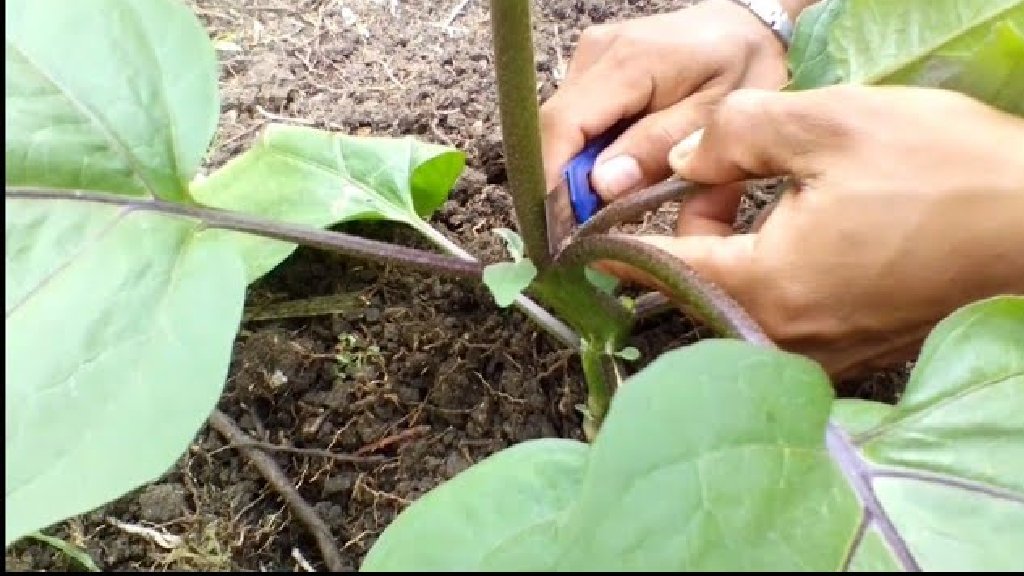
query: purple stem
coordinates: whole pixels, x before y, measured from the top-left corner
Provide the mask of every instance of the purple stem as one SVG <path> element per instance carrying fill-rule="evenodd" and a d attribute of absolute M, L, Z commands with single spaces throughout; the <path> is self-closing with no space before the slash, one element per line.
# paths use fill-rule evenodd
<path fill-rule="evenodd" d="M 148 211 L 198 220 L 204 227 L 236 231 L 341 253 L 352 257 L 390 263 L 449 276 L 478 279 L 482 277 L 482 267 L 479 263 L 420 250 L 367 239 L 338 232 L 285 223 L 265 218 L 213 208 L 173 203 L 159 200 L 78 190 L 37 189 L 26 187 L 8 187 L 5 193 L 6 199 L 45 200 L 68 200 L 122 206 L 134 211 Z"/>
<path fill-rule="evenodd" d="M 670 299 L 660 292 L 651 292 L 642 295 L 636 299 L 634 311 L 637 320 L 643 319 L 666 312 L 674 308 Z"/>
<path fill-rule="evenodd" d="M 879 500 L 872 483 L 872 469 L 860 456 L 848 435 L 833 423 L 829 423 L 826 430 L 826 444 L 828 451 L 841 470 L 860 501 L 868 518 L 864 521 L 876 525 L 880 534 L 905 571 L 921 572 L 920 566 Z M 858 532 L 858 540 L 854 541 L 850 548 L 852 555 L 856 551 L 867 530 Z"/>
<path fill-rule="evenodd" d="M 599 260 L 610 260 L 624 263 L 643 271 L 659 282 L 676 302 L 687 307 L 720 334 L 765 346 L 775 346 L 759 326 L 740 305 L 717 286 L 697 275 L 695 271 L 680 259 L 665 251 L 628 236 L 616 235 L 603 235 L 580 238 L 565 248 L 555 261 L 557 265 L 583 266 Z"/>
<path fill-rule="evenodd" d="M 689 195 L 703 191 L 705 187 L 691 182 L 674 179 L 670 179 L 644 189 L 636 193 L 610 203 L 577 229 L 571 238 L 573 240 L 606 232 L 619 223 L 630 221 L 651 210 L 656 209 L 666 202 L 680 200 Z"/>

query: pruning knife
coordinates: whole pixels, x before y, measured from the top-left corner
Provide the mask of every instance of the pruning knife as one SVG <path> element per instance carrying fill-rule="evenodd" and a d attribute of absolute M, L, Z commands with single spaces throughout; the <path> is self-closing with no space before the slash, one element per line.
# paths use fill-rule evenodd
<path fill-rule="evenodd" d="M 558 185 L 546 195 L 545 206 L 549 252 L 553 255 L 560 251 L 562 244 L 578 226 L 589 220 L 600 208 L 600 198 L 593 189 L 589 179 L 597 157 L 628 128 L 629 123 L 621 123 L 599 137 L 587 143 L 586 147 L 568 162 L 564 169 Z"/>

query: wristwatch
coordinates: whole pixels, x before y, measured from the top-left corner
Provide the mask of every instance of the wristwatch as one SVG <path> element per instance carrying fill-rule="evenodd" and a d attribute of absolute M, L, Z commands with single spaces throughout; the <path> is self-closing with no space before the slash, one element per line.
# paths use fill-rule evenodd
<path fill-rule="evenodd" d="M 792 40 L 794 26 L 787 13 L 778 0 L 732 0 L 733 2 L 746 8 L 764 22 L 774 33 L 788 50 Z"/>

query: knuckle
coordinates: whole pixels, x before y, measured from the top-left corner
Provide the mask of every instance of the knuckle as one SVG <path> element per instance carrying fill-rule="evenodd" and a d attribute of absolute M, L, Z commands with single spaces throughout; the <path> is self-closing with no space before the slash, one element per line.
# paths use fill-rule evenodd
<path fill-rule="evenodd" d="M 726 116 L 735 116 L 748 117 L 758 113 L 763 110 L 763 103 L 762 92 L 758 90 L 746 88 L 741 88 L 730 92 L 722 98 L 721 102 L 718 108 L 719 115 Z"/>
<path fill-rule="evenodd" d="M 684 137 L 679 126 L 676 126 L 671 123 L 659 118 L 651 118 L 650 121 L 645 122 L 643 144 L 644 148 L 648 148 L 660 155 L 674 146 Z"/>
<path fill-rule="evenodd" d="M 853 126 L 843 114 L 836 113 L 834 101 L 830 106 L 789 106 L 773 112 L 772 118 L 788 141 L 798 144 L 805 143 L 805 149 L 794 150 L 795 153 L 812 153 L 814 148 L 835 147 L 842 146 L 854 137 L 856 131 Z"/>
<path fill-rule="evenodd" d="M 790 282 L 782 282 L 772 291 L 770 300 L 765 300 L 759 308 L 763 316 L 762 325 L 767 335 L 775 342 L 784 347 L 829 342 L 840 338 L 844 331 L 845 325 L 838 316 L 831 314 L 820 306 L 820 294 L 802 283 Z"/>
<path fill-rule="evenodd" d="M 640 57 L 643 52 L 638 50 L 636 45 L 630 42 L 618 41 L 609 46 L 606 53 L 606 57 L 610 68 L 619 72 L 621 78 L 627 78 L 631 82 L 636 82 L 650 75 L 650 69 L 647 58 Z"/>
<path fill-rule="evenodd" d="M 620 28 L 614 24 L 597 24 L 588 27 L 581 33 L 579 41 L 580 46 L 593 47 L 600 47 L 613 41 L 617 36 Z"/>
<path fill-rule="evenodd" d="M 807 93 L 783 93 L 754 89 L 738 89 L 725 96 L 715 115 L 715 123 L 730 133 L 745 134 L 752 130 L 768 129 L 789 145 L 791 154 L 808 154 L 820 149 L 841 147 L 856 137 L 857 128 L 835 103 L 855 101 L 844 91 L 857 89 L 853 87 L 837 87 L 841 92 L 814 91 Z"/>
<path fill-rule="evenodd" d="M 555 134 L 563 132 L 570 127 L 569 116 L 562 111 L 558 99 L 553 98 L 540 107 L 539 113 L 539 123 L 542 134 Z"/>
<path fill-rule="evenodd" d="M 730 92 L 723 97 L 711 116 L 710 124 L 714 127 L 727 131 L 734 127 L 749 127 L 757 117 L 764 113 L 764 102 L 763 93 L 757 90 L 742 88 Z"/>

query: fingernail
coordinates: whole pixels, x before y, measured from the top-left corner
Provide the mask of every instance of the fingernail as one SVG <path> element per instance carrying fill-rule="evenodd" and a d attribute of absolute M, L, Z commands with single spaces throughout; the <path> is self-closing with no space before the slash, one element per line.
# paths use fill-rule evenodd
<path fill-rule="evenodd" d="M 607 199 L 611 199 L 624 194 L 640 185 L 642 178 L 641 168 L 637 160 L 631 156 L 625 155 L 620 155 L 601 163 L 594 168 L 591 177 L 592 184 L 599 194 Z"/>
<path fill-rule="evenodd" d="M 699 129 L 692 133 L 673 147 L 669 154 L 669 162 L 675 170 L 698 146 L 704 133 L 704 129 Z"/>

